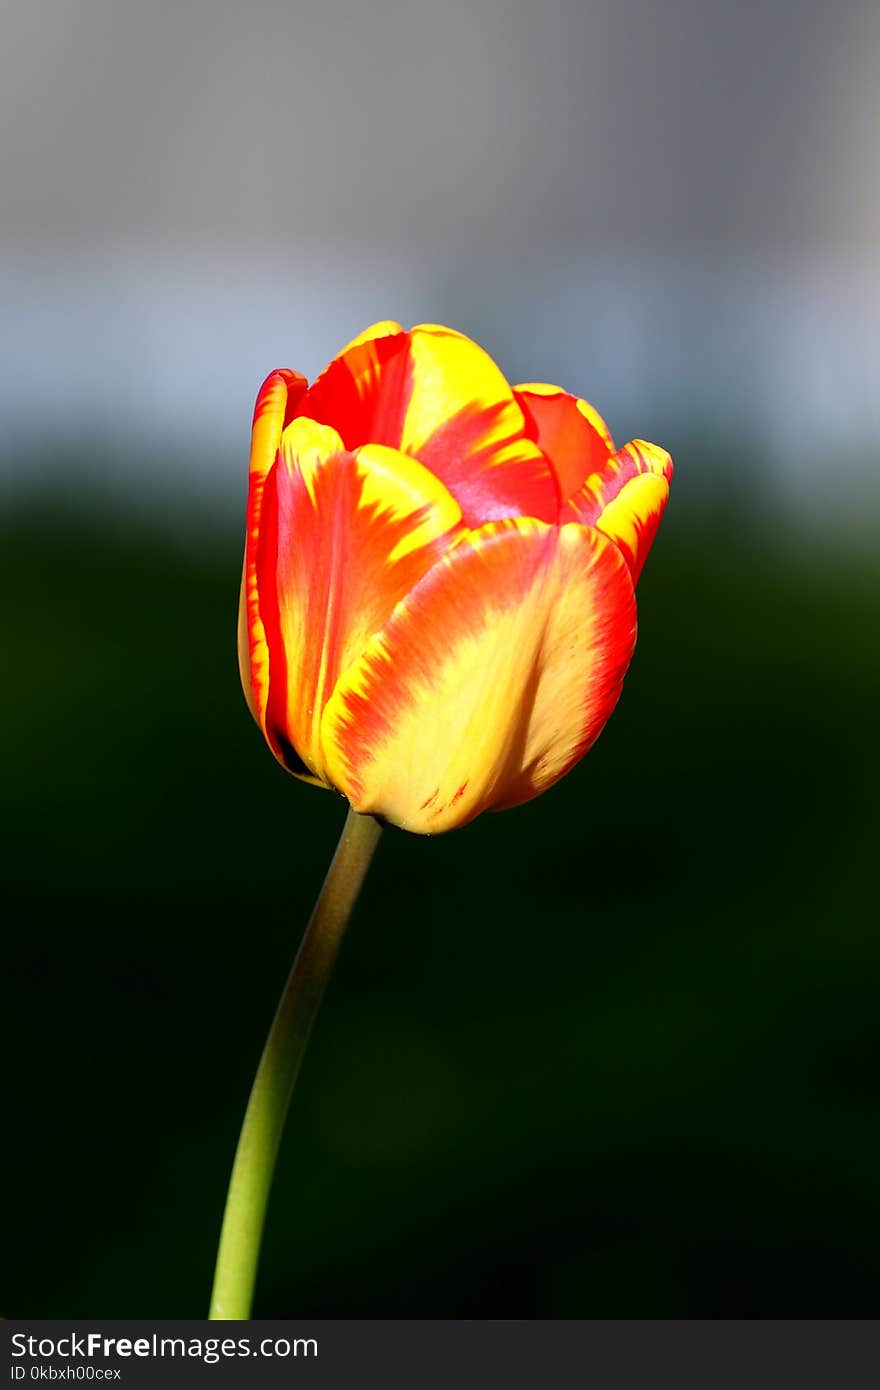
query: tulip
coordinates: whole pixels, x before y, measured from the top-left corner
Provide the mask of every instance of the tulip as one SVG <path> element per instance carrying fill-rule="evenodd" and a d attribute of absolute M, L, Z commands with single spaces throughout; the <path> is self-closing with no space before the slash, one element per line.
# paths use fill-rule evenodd
<path fill-rule="evenodd" d="M 254 418 L 240 633 L 241 676 L 251 710 L 277 759 L 295 776 L 342 791 L 353 807 L 414 832 L 433 833 L 462 825 L 487 808 L 516 806 L 552 786 L 593 744 L 617 702 L 636 637 L 635 585 L 667 500 L 673 465 L 666 451 L 639 439 L 616 451 L 607 427 L 592 407 L 552 385 L 510 386 L 490 358 L 472 340 L 441 326 L 421 325 L 408 332 L 388 321 L 371 327 L 346 347 L 311 385 L 291 370 L 273 371 L 259 392 Z"/>
<path fill-rule="evenodd" d="M 248 704 L 276 758 L 297 777 L 342 791 L 352 805 L 274 1017 L 248 1102 L 229 1184 L 209 1315 L 214 1320 L 249 1318 L 263 1226 L 287 1108 L 319 1004 L 385 821 L 425 834 L 459 827 L 487 808 L 517 805 L 551 787 L 593 744 L 617 701 L 637 634 L 634 588 L 666 503 L 673 465 L 664 450 L 638 440 L 616 452 L 607 428 L 592 407 L 551 385 L 510 386 L 490 358 L 469 339 L 440 326 L 378 323 L 349 344 L 312 384 L 290 370 L 273 371 L 259 392 L 253 423 L 246 543 L 239 620 L 240 667 Z"/>

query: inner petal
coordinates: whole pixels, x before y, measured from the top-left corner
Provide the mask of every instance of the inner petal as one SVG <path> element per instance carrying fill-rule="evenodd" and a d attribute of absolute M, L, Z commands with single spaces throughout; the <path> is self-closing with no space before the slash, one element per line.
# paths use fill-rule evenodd
<path fill-rule="evenodd" d="M 531 383 L 515 387 L 515 396 L 524 413 L 528 433 L 547 457 L 556 476 L 563 504 L 579 489 L 589 475 L 602 468 L 614 451 L 613 441 L 604 420 L 588 403 L 565 392 L 557 386 L 539 383 Z"/>
<path fill-rule="evenodd" d="M 421 461 L 456 497 L 468 526 L 524 514 L 555 522 L 560 500 L 554 474 L 536 443 L 526 435 L 525 419 L 507 381 L 491 358 L 467 337 L 437 325 L 419 325 L 408 333 L 372 336 L 372 329 L 355 341 L 321 375 L 300 403 L 299 413 L 335 427 L 349 450 L 369 441 L 396 448 Z"/>

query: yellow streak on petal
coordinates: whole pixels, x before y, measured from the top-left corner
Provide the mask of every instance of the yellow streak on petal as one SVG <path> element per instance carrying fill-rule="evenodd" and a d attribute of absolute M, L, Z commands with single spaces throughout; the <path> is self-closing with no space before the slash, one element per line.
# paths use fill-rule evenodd
<path fill-rule="evenodd" d="M 263 384 L 258 396 L 252 430 L 249 463 L 249 506 L 239 616 L 239 662 L 242 685 L 249 708 L 265 735 L 265 710 L 269 679 L 269 656 L 264 627 L 261 617 L 256 575 L 256 553 L 259 540 L 262 497 L 266 477 L 275 461 L 290 394 L 301 395 L 307 386 L 306 379 L 300 374 L 289 371 L 271 373 Z"/>
<path fill-rule="evenodd" d="M 320 468 L 333 456 L 344 451 L 344 445 L 337 431 L 328 425 L 319 424 L 307 417 L 298 417 L 289 424 L 281 437 L 280 456 L 287 473 L 298 472 L 302 477 L 313 503 L 315 499 L 316 476 Z"/>
<path fill-rule="evenodd" d="M 385 446 L 371 444 L 354 451 L 359 464 L 365 464 L 362 506 L 374 506 L 394 519 L 411 517 L 411 526 L 387 557 L 392 564 L 414 551 L 418 550 L 457 526 L 461 521 L 461 508 L 441 482 L 417 461 Z"/>
<path fill-rule="evenodd" d="M 247 566 L 245 561 L 242 572 L 237 630 L 237 644 L 240 678 L 247 705 L 256 723 L 262 727 L 263 716 L 258 704 L 251 673 L 251 645 L 248 627 L 247 594 Z M 265 662 L 265 639 L 263 635 L 263 658 Z"/>
<path fill-rule="evenodd" d="M 483 432 L 478 442 L 481 449 L 492 450 L 485 466 L 496 467 L 540 452 L 523 437 L 524 423 L 522 413 L 502 372 L 485 351 L 470 339 L 441 325 L 422 324 L 412 328 L 410 336 L 413 388 L 405 419 L 401 447 L 405 453 L 418 456 L 421 448 L 444 420 L 449 421 L 461 412 L 486 412 Z"/>
<path fill-rule="evenodd" d="M 374 340 L 395 335 L 404 331 L 402 325 L 394 321 L 380 321 L 370 326 L 351 340 L 341 352 L 335 355 L 339 358 L 354 348 Z"/>
<path fill-rule="evenodd" d="M 554 384 L 546 383 L 529 382 L 517 384 L 514 388 L 515 392 L 530 393 L 542 396 L 552 396 L 566 394 L 562 388 Z"/>
<path fill-rule="evenodd" d="M 606 442 L 610 453 L 614 452 L 614 443 L 610 432 L 603 418 L 596 409 L 583 399 L 577 398 L 576 403 L 577 409 L 584 418 Z"/>

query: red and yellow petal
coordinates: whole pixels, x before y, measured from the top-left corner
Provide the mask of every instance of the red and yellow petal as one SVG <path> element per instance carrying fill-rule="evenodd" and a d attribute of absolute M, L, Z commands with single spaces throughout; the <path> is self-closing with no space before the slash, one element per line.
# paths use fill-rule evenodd
<path fill-rule="evenodd" d="M 420 325 L 405 333 L 397 324 L 383 323 L 365 331 L 320 376 L 300 403 L 299 413 L 337 428 L 348 450 L 369 442 L 384 444 L 417 458 L 442 481 L 460 504 L 466 525 L 477 526 L 489 520 L 526 515 L 549 521 L 556 520 L 560 499 L 554 476 L 539 447 L 526 434 L 525 418 L 507 381 L 491 358 L 467 337 L 437 325 Z"/>
<path fill-rule="evenodd" d="M 277 756 L 292 770 L 330 783 L 321 750 L 319 734 L 322 713 L 340 674 L 353 663 L 399 602 L 439 558 L 461 528 L 461 511 L 449 493 L 421 464 L 391 449 L 371 444 L 350 453 L 334 429 L 300 417 L 285 430 L 278 459 L 266 482 L 256 567 L 260 612 L 266 635 L 269 675 L 265 720 L 266 735 Z"/>
<path fill-rule="evenodd" d="M 405 415 L 410 394 L 408 346 L 409 336 L 400 325 L 389 321 L 373 325 L 351 341 L 316 379 L 300 403 L 298 414 L 336 429 L 348 451 L 372 441 L 400 449 Z"/>
<path fill-rule="evenodd" d="M 645 474 L 629 481 L 618 496 L 605 508 L 595 526 L 617 545 L 629 566 L 633 582 L 637 583 L 654 539 L 669 496 L 669 484 L 664 476 Z"/>
<path fill-rule="evenodd" d="M 268 684 L 268 657 L 256 586 L 256 549 L 259 536 L 265 478 L 275 460 L 284 429 L 293 417 L 297 404 L 309 386 L 305 377 L 288 369 L 279 369 L 270 374 L 261 387 L 255 404 L 250 453 L 245 552 L 239 610 L 238 633 L 239 666 L 243 688 L 251 712 L 265 732 L 264 715 Z"/>
<path fill-rule="evenodd" d="M 378 814 L 408 830 L 430 834 L 462 825 L 486 808 L 526 800 L 553 784 L 592 744 L 615 706 L 635 640 L 635 601 L 629 572 L 618 549 L 597 532 L 576 525 L 559 528 L 526 519 L 491 524 L 467 535 L 428 572 L 340 680 L 323 716 L 321 736 L 327 773 L 358 810 Z"/>
<path fill-rule="evenodd" d="M 546 456 L 556 475 L 563 504 L 580 488 L 588 476 L 604 467 L 614 452 L 612 437 L 603 419 L 593 407 L 556 386 L 542 383 L 530 383 L 517 386 L 514 393 L 526 419 L 527 432 Z"/>
<path fill-rule="evenodd" d="M 669 454 L 659 446 L 637 439 L 623 447 L 601 471 L 589 477 L 579 492 L 569 499 L 561 514 L 561 522 L 577 521 L 597 528 L 617 544 L 627 561 L 635 584 L 639 576 L 659 525 L 668 497 L 673 465 Z"/>

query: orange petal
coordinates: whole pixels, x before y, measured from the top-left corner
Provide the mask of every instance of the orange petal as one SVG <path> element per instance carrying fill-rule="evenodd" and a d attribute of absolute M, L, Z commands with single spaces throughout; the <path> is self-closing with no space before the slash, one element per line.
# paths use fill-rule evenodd
<path fill-rule="evenodd" d="M 269 653 L 269 690 L 266 711 L 266 735 L 277 756 L 292 771 L 328 781 L 318 735 L 323 711 L 341 671 L 351 665 L 400 600 L 444 551 L 460 524 L 460 509 L 442 485 L 420 464 L 395 451 L 373 444 L 349 453 L 333 429 L 299 417 L 285 431 L 277 464 L 266 481 L 257 565 L 258 588 Z"/>
<path fill-rule="evenodd" d="M 559 495 L 553 474 L 534 440 L 526 438 L 524 417 L 503 374 L 483 350 L 466 337 L 438 325 L 421 325 L 406 333 L 393 324 L 381 324 L 355 339 L 317 380 L 299 406 L 299 413 L 337 428 L 348 450 L 371 441 L 398 449 L 418 459 L 438 477 L 458 501 L 468 526 L 491 520 L 528 514 L 550 522 L 558 515 Z"/>
<path fill-rule="evenodd" d="M 328 774 L 358 810 L 379 814 L 408 830 L 429 834 L 462 825 L 487 807 L 524 801 L 553 784 L 593 743 L 616 703 L 635 640 L 635 605 L 631 578 L 618 549 L 596 532 L 580 526 L 555 527 L 524 519 L 490 524 L 463 537 L 396 608 L 389 621 L 340 680 L 324 714 L 321 735 Z"/>
<path fill-rule="evenodd" d="M 259 533 L 265 477 L 275 460 L 284 427 L 288 424 L 308 384 L 305 377 L 288 369 L 279 369 L 270 374 L 261 387 L 255 404 L 250 455 L 245 550 L 239 610 L 238 635 L 239 666 L 243 688 L 251 712 L 265 732 L 265 708 L 268 686 L 268 658 L 264 627 L 260 615 L 256 579 L 256 552 Z"/>
<path fill-rule="evenodd" d="M 556 386 L 540 383 L 530 383 L 515 387 L 515 396 L 523 411 L 529 435 L 546 456 L 556 475 L 563 504 L 579 489 L 587 477 L 603 467 L 614 452 L 614 445 L 609 431 L 602 417 L 586 402 L 573 396 Z"/>
<path fill-rule="evenodd" d="M 638 439 L 626 445 L 597 473 L 589 477 L 579 492 L 568 501 L 561 514 L 561 522 L 573 520 L 596 527 L 616 543 L 626 558 L 635 584 L 638 578 L 655 535 L 668 498 L 673 465 L 669 454 L 660 447 Z"/>

